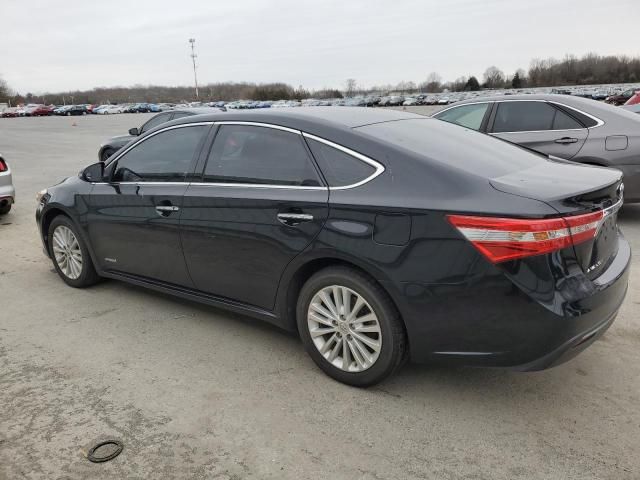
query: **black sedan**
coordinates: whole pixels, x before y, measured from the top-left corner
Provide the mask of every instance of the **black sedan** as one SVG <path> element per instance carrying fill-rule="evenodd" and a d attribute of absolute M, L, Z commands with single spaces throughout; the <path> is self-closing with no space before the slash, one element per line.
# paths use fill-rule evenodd
<path fill-rule="evenodd" d="M 188 116 L 213 112 L 212 108 L 201 107 L 199 108 L 191 108 L 167 111 L 158 114 L 147 120 L 140 128 L 134 127 L 130 129 L 127 135 L 112 137 L 101 144 L 98 151 L 98 160 L 105 161 L 112 155 L 131 141 L 141 135 L 163 123 Z"/>
<path fill-rule="evenodd" d="M 407 360 L 538 370 L 563 362 L 588 346 L 611 325 L 626 294 L 631 251 L 617 227 L 617 212 L 623 200 L 620 171 L 555 161 L 468 129 L 405 112 L 357 108 L 320 108 L 220 113 L 187 117 L 161 125 L 145 133 L 104 163 L 99 162 L 41 193 L 36 217 L 44 247 L 61 278 L 71 287 L 87 287 L 103 277 L 120 280 L 257 317 L 291 331 L 297 331 L 312 359 L 331 377 L 354 386 L 370 386 L 391 374 Z"/>

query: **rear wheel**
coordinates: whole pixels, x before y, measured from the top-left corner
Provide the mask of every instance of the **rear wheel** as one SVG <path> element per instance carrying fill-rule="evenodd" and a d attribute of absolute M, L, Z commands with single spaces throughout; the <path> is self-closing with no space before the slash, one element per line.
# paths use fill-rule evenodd
<path fill-rule="evenodd" d="M 12 207 L 12 203 L 8 203 L 3 206 L 0 206 L 0 215 L 8 214 L 10 211 Z"/>
<path fill-rule="evenodd" d="M 397 311 L 385 291 L 365 274 L 346 267 L 330 267 L 315 274 L 306 282 L 299 295 L 297 307 L 297 322 L 301 337 L 307 351 L 317 365 L 327 374 L 340 382 L 359 387 L 365 387 L 378 383 L 398 369 L 406 358 L 407 345 L 405 332 Z"/>
<path fill-rule="evenodd" d="M 49 252 L 57 272 L 64 281 L 72 287 L 81 288 L 95 284 L 99 281 L 99 277 L 95 270 L 87 248 L 72 221 L 67 216 L 59 215 L 52 220 L 48 232 L 48 244 Z"/>

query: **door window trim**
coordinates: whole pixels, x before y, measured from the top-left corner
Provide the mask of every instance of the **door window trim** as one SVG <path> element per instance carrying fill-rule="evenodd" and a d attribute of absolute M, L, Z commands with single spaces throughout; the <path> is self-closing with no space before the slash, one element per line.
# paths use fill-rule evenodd
<path fill-rule="evenodd" d="M 496 104 L 495 109 L 496 115 L 500 103 L 527 102 L 540 102 L 563 107 L 571 111 L 572 110 L 582 114 L 592 119 L 598 123 L 596 125 L 589 127 L 566 129 L 531 130 L 519 131 L 497 132 L 486 132 L 490 135 L 514 134 L 519 133 L 536 133 L 551 132 L 574 131 L 590 130 L 602 126 L 605 122 L 602 120 L 577 108 L 573 107 L 561 102 L 551 100 L 531 99 L 518 99 L 516 100 L 496 100 L 495 103 Z M 493 129 L 495 118 L 495 113 L 491 123 L 491 129 Z"/>
<path fill-rule="evenodd" d="M 313 190 L 344 190 L 358 187 L 369 182 L 384 172 L 385 168 L 382 164 L 349 148 L 309 133 L 275 124 L 250 121 L 226 121 L 210 121 L 189 123 L 165 127 L 141 138 L 125 149 L 114 154 L 106 165 L 110 165 L 118 160 L 129 151 L 153 136 L 172 129 L 196 126 L 245 125 L 276 129 L 299 135 L 304 138 L 308 138 L 319 142 L 341 151 L 371 166 L 375 169 L 374 173 L 362 180 L 353 184 L 335 187 L 321 186 L 308 186 L 265 184 L 225 182 L 201 182 L 193 181 L 171 182 L 90 182 L 94 184 L 130 184 L 153 185 L 184 185 L 222 187 L 228 187 L 272 189 Z M 203 148 L 208 150 L 213 144 L 214 139 Z M 314 158 L 310 155 L 309 160 L 313 162 L 316 169 L 318 168 Z"/>
<path fill-rule="evenodd" d="M 453 105 L 447 108 L 438 111 L 433 114 L 432 117 L 437 118 L 438 115 L 448 110 L 468 105 L 482 104 L 487 103 L 493 103 L 496 111 L 499 103 L 516 102 L 541 102 L 560 106 L 569 110 L 573 110 L 590 118 L 598 123 L 594 126 L 577 129 L 547 130 L 516 131 L 504 132 L 486 132 L 490 135 L 497 135 L 511 133 L 536 133 L 554 131 L 570 131 L 589 130 L 600 127 L 606 123 L 603 120 L 579 109 L 561 102 L 553 100 L 533 99 L 500 99 L 498 100 L 489 100 L 465 103 L 460 105 Z M 494 128 L 490 118 L 491 128 Z M 489 129 L 489 125 L 487 125 L 487 130 Z"/>
<path fill-rule="evenodd" d="M 118 162 L 122 156 L 145 141 L 163 132 L 175 129 L 202 126 L 211 126 L 215 122 L 197 122 L 193 123 L 183 124 L 165 127 L 160 130 L 144 136 L 132 144 L 122 151 L 119 151 L 114 154 L 105 165 L 105 169 L 113 164 Z M 187 184 L 191 183 L 187 181 L 175 182 L 152 182 L 143 181 L 127 182 L 109 181 L 107 182 L 91 182 L 92 185 L 129 185 L 131 184 L 151 186 L 156 185 L 179 185 Z M 201 141 L 206 141 L 206 133 Z"/>

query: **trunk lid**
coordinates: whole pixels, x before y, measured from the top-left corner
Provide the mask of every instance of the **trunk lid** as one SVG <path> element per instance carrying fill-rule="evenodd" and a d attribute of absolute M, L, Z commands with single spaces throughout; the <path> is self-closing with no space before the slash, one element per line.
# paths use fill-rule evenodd
<path fill-rule="evenodd" d="M 573 245 L 576 257 L 584 273 L 591 279 L 596 278 L 610 263 L 617 253 L 618 239 L 617 214 L 623 199 L 622 172 L 613 169 L 580 165 L 571 162 L 550 160 L 536 166 L 491 179 L 490 183 L 496 190 L 545 202 L 564 217 L 602 211 L 603 216 L 594 238 Z"/>

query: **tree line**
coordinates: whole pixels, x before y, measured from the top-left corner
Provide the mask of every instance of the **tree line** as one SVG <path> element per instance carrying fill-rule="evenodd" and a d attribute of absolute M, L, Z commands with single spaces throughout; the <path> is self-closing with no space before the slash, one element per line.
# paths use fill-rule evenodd
<path fill-rule="evenodd" d="M 377 85 L 367 88 L 359 87 L 356 80 L 352 78 L 347 79 L 343 89 L 308 90 L 301 86 L 297 88 L 282 82 L 259 84 L 247 82 L 233 82 L 213 83 L 201 86 L 199 100 L 210 101 L 243 99 L 252 100 L 299 100 L 305 98 L 339 98 L 358 94 L 400 92 L 409 94 L 419 92 L 436 93 L 444 91 L 473 91 L 482 89 L 540 87 L 640 82 L 640 57 L 618 56 L 613 55 L 605 56 L 590 53 L 580 57 L 568 54 L 562 59 L 533 59 L 528 70 L 520 69 L 511 74 L 506 74 L 496 66 L 489 66 L 479 80 L 476 76 L 463 76 L 445 83 L 439 73 L 431 72 L 423 82 L 405 81 L 394 84 Z M 177 103 L 194 100 L 194 88 L 186 86 L 173 87 L 152 85 L 135 85 L 131 87 L 98 87 L 90 90 L 61 92 L 36 95 L 29 93 L 22 95 L 11 90 L 0 77 L 0 102 L 9 102 L 13 105 L 24 103 L 44 103 L 53 104 L 161 102 Z"/>

